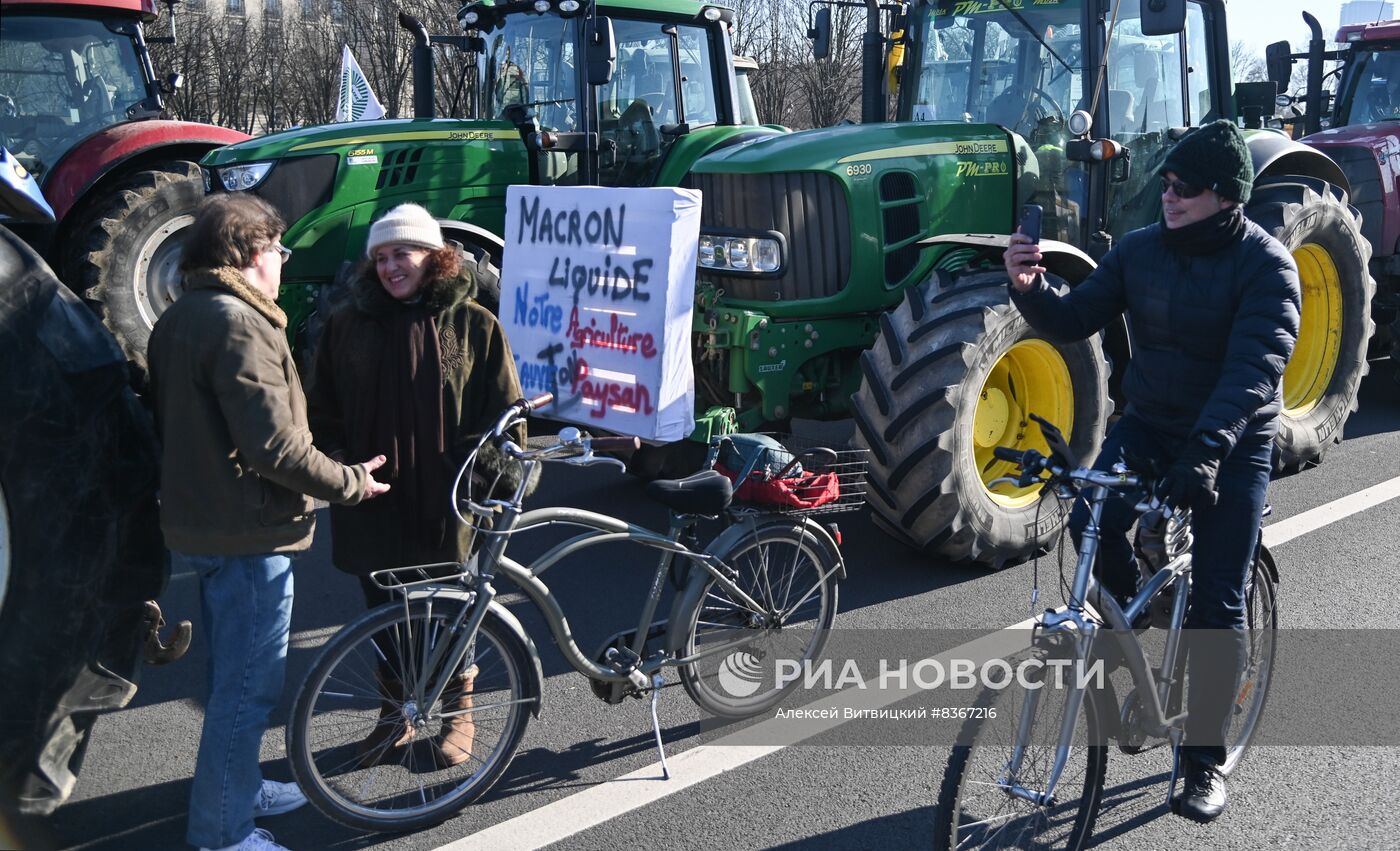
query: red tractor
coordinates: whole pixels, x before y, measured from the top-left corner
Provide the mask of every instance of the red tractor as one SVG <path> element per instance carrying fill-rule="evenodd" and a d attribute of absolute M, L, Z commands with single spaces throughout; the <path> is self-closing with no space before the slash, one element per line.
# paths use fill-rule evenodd
<path fill-rule="evenodd" d="M 1316 18 L 1303 13 L 1312 35 L 1307 53 L 1291 54 L 1285 41 L 1267 47 L 1268 77 L 1282 88 L 1288 86 L 1294 60 L 1307 60 L 1308 79 L 1304 95 L 1286 101 L 1306 103 L 1300 124 L 1303 142 L 1326 153 L 1344 172 L 1352 189 L 1349 200 L 1362 214 L 1362 234 L 1372 247 L 1370 270 L 1378 285 L 1371 312 L 1378 328 L 1372 346 L 1387 346 L 1400 381 L 1400 19 L 1341 27 L 1335 38 L 1341 49 L 1327 50 Z M 1325 61 L 1341 62 L 1334 94 L 1325 89 Z"/>
<path fill-rule="evenodd" d="M 173 41 L 173 36 L 146 39 L 143 28 L 157 19 L 156 0 L 0 0 L 0 142 L 38 181 L 57 218 L 53 224 L 14 223 L 10 226 L 57 270 L 62 280 L 100 313 L 130 359 L 143 364 L 147 339 L 157 316 L 178 294 L 179 241 L 169 238 L 190 222 L 192 211 L 204 193 L 197 160 L 213 148 L 250 138 L 243 133 L 205 124 L 165 120 L 162 97 L 181 85 L 178 73 L 158 80 L 147 47 L 150 42 Z"/>

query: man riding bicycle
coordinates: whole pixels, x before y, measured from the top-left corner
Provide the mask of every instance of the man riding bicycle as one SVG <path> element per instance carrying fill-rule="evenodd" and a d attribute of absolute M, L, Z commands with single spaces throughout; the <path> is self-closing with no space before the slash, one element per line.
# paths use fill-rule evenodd
<path fill-rule="evenodd" d="M 1299 331 L 1300 291 L 1297 267 L 1285 247 L 1242 214 L 1254 177 L 1249 151 L 1236 125 L 1223 119 L 1194 130 L 1173 149 L 1162 166 L 1162 221 L 1125 235 L 1090 276 L 1072 291 L 1061 292 L 1047 284 L 1038 246 L 1017 230 L 1005 254 L 1013 302 L 1032 327 L 1053 342 L 1072 342 L 1089 338 L 1126 310 L 1134 351 L 1123 382 L 1127 411 L 1109 433 L 1094 467 L 1104 471 L 1116 463 L 1155 464 L 1166 470 L 1159 494 L 1172 506 L 1192 509 L 1195 540 L 1188 631 L 1188 722 L 1181 756 L 1185 790 L 1174 802 L 1177 813 L 1205 823 L 1218 817 L 1228 800 L 1221 767 L 1229 715 L 1245 659 L 1245 592 L 1272 465 L 1272 447 L 1282 403 L 1281 379 Z M 1104 505 L 1098 580 L 1123 604 L 1135 594 L 1137 572 L 1127 534 L 1135 519 L 1132 504 L 1117 498 Z M 1070 530 L 1077 545 L 1090 514 L 1082 502 L 1071 513 Z"/>

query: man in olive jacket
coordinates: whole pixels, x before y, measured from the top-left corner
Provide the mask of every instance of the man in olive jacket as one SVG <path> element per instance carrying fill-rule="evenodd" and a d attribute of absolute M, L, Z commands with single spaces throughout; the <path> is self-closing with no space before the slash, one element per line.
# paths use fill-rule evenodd
<path fill-rule="evenodd" d="M 1301 298 L 1297 266 L 1284 246 L 1242 214 L 1254 180 L 1250 154 L 1238 129 L 1230 121 L 1216 121 L 1188 134 L 1169 154 L 1161 168 L 1163 221 L 1127 234 L 1087 279 L 1067 294 L 1048 286 L 1039 248 L 1018 231 L 1006 252 L 1012 300 L 1031 326 L 1053 342 L 1083 340 L 1126 311 L 1134 349 L 1123 383 L 1128 409 L 1106 439 L 1094 468 L 1104 470 L 1119 462 L 1157 462 L 1167 470 L 1159 489 L 1169 505 L 1193 509 L 1194 548 L 1187 644 L 1189 656 L 1188 722 L 1182 751 L 1184 792 L 1173 802 L 1179 815 L 1206 822 L 1222 813 L 1227 798 L 1223 773 L 1230 713 L 1244 662 L 1245 594 L 1271 468 L 1272 445 L 1282 405 L 1281 380 L 1299 331 Z M 1136 518 L 1130 503 L 1117 498 L 1104 503 L 1097 575 L 1105 587 L 1122 603 L 1135 595 L 1137 573 L 1126 534 Z M 1082 501 L 1071 514 L 1070 529 L 1077 541 L 1089 518 Z"/>
<path fill-rule="evenodd" d="M 203 203 L 187 236 L 182 265 L 187 292 L 158 319 L 149 344 L 151 389 L 162 439 L 161 526 L 176 567 L 200 576 L 203 616 L 209 648 L 209 692 L 191 796 L 187 841 L 200 848 L 277 849 L 268 833 L 253 828 L 253 818 L 286 812 L 306 802 L 295 785 L 262 781 L 259 766 L 260 741 L 283 686 L 293 590 L 291 556 L 310 547 L 314 528 L 312 497 L 344 504 L 357 503 L 388 490 L 371 475 L 385 460 L 381 456 L 351 467 L 337 462 L 313 448 L 305 401 L 285 335 L 287 319 L 275 301 L 286 251 L 278 242 L 284 226 L 276 211 L 263 200 L 242 193 L 214 196 Z"/>

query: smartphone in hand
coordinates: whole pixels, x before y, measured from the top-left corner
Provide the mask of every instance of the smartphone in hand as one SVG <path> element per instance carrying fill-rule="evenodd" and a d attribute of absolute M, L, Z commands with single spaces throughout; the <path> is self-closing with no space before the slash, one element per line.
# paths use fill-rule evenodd
<path fill-rule="evenodd" d="M 1043 209 L 1039 204 L 1025 204 L 1022 209 L 1022 215 L 1020 225 L 1021 233 L 1030 238 L 1033 243 L 1039 243 L 1041 238 L 1041 229 Z"/>

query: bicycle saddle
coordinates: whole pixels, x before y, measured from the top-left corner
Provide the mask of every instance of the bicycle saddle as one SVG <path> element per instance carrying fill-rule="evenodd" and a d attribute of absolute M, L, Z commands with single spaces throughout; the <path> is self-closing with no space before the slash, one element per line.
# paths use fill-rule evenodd
<path fill-rule="evenodd" d="M 681 514 L 715 515 L 721 513 L 730 505 L 733 495 L 733 485 L 729 478 L 716 470 L 705 470 L 682 479 L 653 481 L 647 484 L 645 492 L 648 497 Z"/>

